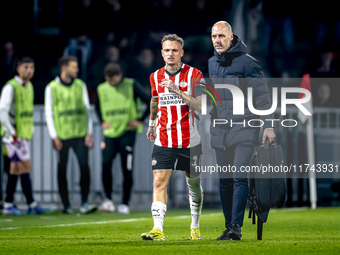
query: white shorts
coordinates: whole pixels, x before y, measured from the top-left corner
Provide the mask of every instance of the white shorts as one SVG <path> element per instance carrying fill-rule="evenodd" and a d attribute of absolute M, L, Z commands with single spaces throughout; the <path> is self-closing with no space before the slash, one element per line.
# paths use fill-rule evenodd
<path fill-rule="evenodd" d="M 13 143 L 7 144 L 5 144 L 7 152 L 11 162 L 13 162 L 26 161 L 30 159 L 29 142 L 26 140 L 20 140 L 18 141 Z"/>

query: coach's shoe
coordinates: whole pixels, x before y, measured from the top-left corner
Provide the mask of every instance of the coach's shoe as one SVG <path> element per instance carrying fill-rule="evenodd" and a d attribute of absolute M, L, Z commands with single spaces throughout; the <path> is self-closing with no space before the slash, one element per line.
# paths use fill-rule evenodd
<path fill-rule="evenodd" d="M 242 236 L 241 227 L 239 224 L 232 224 L 231 230 L 229 231 L 228 236 L 231 240 L 242 240 Z"/>
<path fill-rule="evenodd" d="M 90 204 L 86 202 L 86 204 L 85 202 L 81 208 L 80 206 L 80 212 L 83 214 L 88 214 L 96 211 L 97 210 L 97 206 L 94 204 Z"/>
<path fill-rule="evenodd" d="M 99 211 L 110 212 L 111 212 L 115 211 L 115 207 L 112 200 L 108 199 L 105 199 L 102 203 L 98 208 Z"/>
<path fill-rule="evenodd" d="M 148 232 L 141 234 L 142 239 L 144 240 L 148 240 L 161 241 L 165 240 L 165 238 L 164 233 L 154 228 L 149 232 Z"/>
<path fill-rule="evenodd" d="M 73 214 L 73 211 L 70 207 L 70 205 L 66 206 L 64 204 L 64 209 L 62 211 L 63 214 Z"/>
<path fill-rule="evenodd" d="M 44 214 L 50 211 L 47 209 L 42 208 L 39 203 L 35 202 L 33 202 L 29 205 L 28 212 L 26 213 L 33 215 L 40 214 Z"/>
<path fill-rule="evenodd" d="M 72 209 L 70 208 L 66 208 L 62 210 L 62 213 L 65 214 L 70 215 L 68 214 L 73 214 L 74 213 Z"/>
<path fill-rule="evenodd" d="M 227 229 L 223 231 L 221 236 L 216 239 L 218 240 L 231 240 L 228 236 L 229 233 L 231 229 L 231 227 L 228 227 Z"/>
<path fill-rule="evenodd" d="M 130 212 L 129 206 L 125 204 L 120 204 L 118 207 L 118 212 L 122 214 L 129 214 Z"/>
<path fill-rule="evenodd" d="M 13 205 L 10 207 L 4 207 L 2 212 L 4 216 L 5 215 L 19 215 L 21 214 L 19 210 L 15 207 Z"/>
<path fill-rule="evenodd" d="M 193 240 L 201 240 L 200 230 L 199 227 L 195 227 L 197 228 L 191 228 L 191 235 L 190 239 Z"/>

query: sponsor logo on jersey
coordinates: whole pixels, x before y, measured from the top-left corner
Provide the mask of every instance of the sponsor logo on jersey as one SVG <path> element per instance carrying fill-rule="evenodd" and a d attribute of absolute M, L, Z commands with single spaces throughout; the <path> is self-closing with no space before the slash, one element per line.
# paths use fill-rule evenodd
<path fill-rule="evenodd" d="M 173 93 L 161 93 L 159 96 L 159 102 L 160 106 L 177 105 L 185 105 L 185 104 L 181 98 L 175 94 Z"/>

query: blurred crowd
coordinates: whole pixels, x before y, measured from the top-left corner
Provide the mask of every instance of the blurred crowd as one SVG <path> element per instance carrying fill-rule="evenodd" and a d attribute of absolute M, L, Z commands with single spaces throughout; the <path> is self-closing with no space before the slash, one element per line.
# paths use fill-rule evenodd
<path fill-rule="evenodd" d="M 79 77 L 87 83 L 91 104 L 97 100 L 96 87 L 104 80 L 103 71 L 108 62 L 121 63 L 124 75 L 138 80 L 150 94 L 149 75 L 164 64 L 160 52 L 161 48 L 160 40 L 166 33 L 175 33 L 184 38 L 185 48 L 184 62 L 206 72 L 208 58 L 214 53 L 210 37 L 211 26 L 217 21 L 225 20 L 231 23 L 235 34 L 239 35 L 247 45 L 249 52 L 261 62 L 267 77 L 300 77 L 305 73 L 310 73 L 312 77 L 337 77 L 340 69 L 339 58 L 340 54 L 340 19 L 331 1 L 325 0 L 322 5 L 313 4 L 305 0 L 299 1 L 299 6 L 291 0 L 283 1 L 255 0 L 228 0 L 224 1 L 210 0 L 190 0 L 186 1 L 172 0 L 132 0 L 128 1 L 114 0 L 88 0 L 52 1 L 47 4 L 41 0 L 40 10 L 53 8 L 61 13 L 58 35 L 45 36 L 33 33 L 36 25 L 32 24 L 33 8 L 26 1 L 18 12 L 18 23 L 25 24 L 25 28 L 4 21 L 12 15 L 3 10 L 14 7 L 15 3 L 4 3 L 1 23 L 4 27 L 2 39 L 2 47 L 0 79 L 1 86 L 15 74 L 15 62 L 18 56 L 29 55 L 36 60 L 36 74 L 33 80 L 35 87 L 35 103 L 43 103 L 43 90 L 50 78 L 58 75 L 57 60 L 61 55 L 73 55 L 78 57 L 80 70 Z M 322 106 L 339 106 L 336 100 L 328 100 L 338 89 L 330 84 L 315 84 L 313 91 L 316 97 L 315 104 Z M 49 23 L 48 15 L 40 15 L 39 24 Z M 62 8 L 58 6 L 62 1 Z"/>

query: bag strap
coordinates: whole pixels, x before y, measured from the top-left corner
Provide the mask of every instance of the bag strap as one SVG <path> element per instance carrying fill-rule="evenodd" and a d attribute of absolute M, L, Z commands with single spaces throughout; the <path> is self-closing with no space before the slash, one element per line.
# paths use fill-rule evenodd
<path fill-rule="evenodd" d="M 255 210 L 256 206 L 253 194 L 249 199 L 249 211 L 248 218 L 251 219 L 252 219 L 252 224 L 255 224 L 256 222 L 256 215 Z"/>
<path fill-rule="evenodd" d="M 264 149 L 268 150 L 270 145 L 270 142 L 268 138 L 267 138 L 264 144 Z"/>

